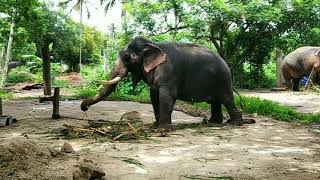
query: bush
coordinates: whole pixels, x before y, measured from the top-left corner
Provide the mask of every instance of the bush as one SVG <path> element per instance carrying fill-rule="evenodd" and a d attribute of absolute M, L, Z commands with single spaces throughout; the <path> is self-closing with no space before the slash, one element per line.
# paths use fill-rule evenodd
<path fill-rule="evenodd" d="M 75 94 L 75 98 L 79 99 L 83 99 L 93 97 L 97 94 L 97 88 L 93 88 L 89 86 L 90 87 L 85 87 L 78 89 L 76 89 Z"/>
<path fill-rule="evenodd" d="M 10 84 L 15 84 L 23 82 L 34 81 L 35 79 L 34 75 L 30 73 L 26 67 L 19 67 L 10 71 L 7 78 L 7 82 Z"/>
<path fill-rule="evenodd" d="M 0 97 L 4 99 L 13 99 L 14 97 L 12 93 L 6 92 L 0 90 Z"/>

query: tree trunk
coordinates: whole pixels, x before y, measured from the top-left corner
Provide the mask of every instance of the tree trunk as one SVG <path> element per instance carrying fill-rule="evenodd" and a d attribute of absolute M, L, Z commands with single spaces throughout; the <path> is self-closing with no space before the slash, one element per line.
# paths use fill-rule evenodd
<path fill-rule="evenodd" d="M 107 52 L 108 51 L 104 49 L 102 50 L 103 54 L 104 67 L 104 71 L 107 73 L 109 73 L 110 68 L 109 67 L 109 62 Z"/>
<path fill-rule="evenodd" d="M 126 1 L 127 0 L 123 0 L 120 2 L 122 6 L 121 12 L 123 13 L 121 13 L 122 23 L 122 28 L 124 31 L 126 35 L 127 32 L 127 17 L 126 12 L 123 6 L 125 5 Z"/>
<path fill-rule="evenodd" d="M 103 51 L 102 49 L 103 57 L 104 65 L 104 69 L 106 73 L 109 73 L 109 68 L 110 70 L 109 66 L 108 53 L 107 51 L 108 47 L 108 43 L 106 41 L 106 47 L 104 47 Z"/>
<path fill-rule="evenodd" d="M 276 49 L 276 83 L 277 81 L 276 86 L 278 88 L 283 88 L 284 83 L 283 74 L 282 76 L 282 71 L 281 67 L 283 62 L 282 63 L 283 59 L 283 54 L 281 50 L 280 49 Z"/>
<path fill-rule="evenodd" d="M 0 61 L 0 74 L 2 71 L 2 69 L 4 65 L 4 61 L 5 51 L 5 47 L 3 46 L 1 46 Z"/>
<path fill-rule="evenodd" d="M 51 95 L 51 71 L 50 60 L 49 43 L 46 43 L 42 48 L 41 53 L 42 51 L 43 63 L 43 72 L 44 90 L 44 95 L 47 96 Z"/>
<path fill-rule="evenodd" d="M 7 77 L 8 66 L 9 62 L 12 58 L 12 48 L 14 32 L 15 24 L 16 9 L 13 10 L 11 26 L 10 31 L 8 43 L 7 47 L 7 51 L 5 60 L 4 65 L 2 72 L 2 78 L 0 84 L 0 88 L 2 89 L 4 88 Z"/>
<path fill-rule="evenodd" d="M 80 35 L 79 33 L 80 38 L 80 42 L 79 46 L 80 44 L 79 59 L 79 72 L 81 72 L 82 55 L 82 37 L 83 31 L 82 33 L 83 29 L 82 15 L 83 5 L 83 0 L 80 4 Z"/>

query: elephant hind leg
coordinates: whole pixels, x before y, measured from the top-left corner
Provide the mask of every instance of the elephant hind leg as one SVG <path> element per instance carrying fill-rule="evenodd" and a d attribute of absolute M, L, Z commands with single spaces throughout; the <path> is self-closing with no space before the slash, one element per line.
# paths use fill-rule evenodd
<path fill-rule="evenodd" d="M 221 103 L 217 101 L 213 101 L 211 104 L 211 116 L 209 120 L 209 123 L 218 124 L 222 124 L 223 120 L 222 110 L 221 107 Z"/>
<path fill-rule="evenodd" d="M 233 94 L 230 96 L 225 97 L 223 104 L 226 108 L 230 117 L 230 119 L 226 122 L 232 125 L 242 126 L 244 123 L 241 112 L 237 109 L 236 104 L 235 106 L 234 98 Z"/>
<path fill-rule="evenodd" d="M 294 79 L 293 82 L 293 89 L 292 87 L 293 91 L 299 91 L 299 83 L 300 79 Z"/>

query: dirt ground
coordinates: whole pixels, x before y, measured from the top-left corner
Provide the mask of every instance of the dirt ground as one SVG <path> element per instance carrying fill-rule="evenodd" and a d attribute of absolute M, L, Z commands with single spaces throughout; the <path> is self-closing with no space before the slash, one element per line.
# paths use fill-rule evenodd
<path fill-rule="evenodd" d="M 253 124 L 245 125 L 241 127 L 231 127 L 227 126 L 219 127 L 185 126 L 185 128 L 170 132 L 168 137 L 162 137 L 158 134 L 154 134 L 149 140 L 126 142 L 102 141 L 84 138 L 76 139 L 69 139 L 57 138 L 54 132 L 62 128 L 63 124 L 74 125 L 84 125 L 88 123 L 87 119 L 116 121 L 120 119 L 121 115 L 129 111 L 139 111 L 145 124 L 153 122 L 153 111 L 151 105 L 132 102 L 101 102 L 95 105 L 85 114 L 79 109 L 80 101 L 67 101 L 61 102 L 60 114 L 65 117 L 59 120 L 51 120 L 52 104 L 47 103 L 41 104 L 33 100 L 20 101 L 4 102 L 4 114 L 13 115 L 18 121 L 11 126 L 0 129 L 0 179 L 72 179 L 73 172 L 77 170 L 78 162 L 85 159 L 95 162 L 106 174 L 106 179 L 215 179 L 320 179 L 320 143 L 319 132 L 315 129 L 305 126 L 276 121 L 266 117 L 253 117 L 257 122 Z M 201 123 L 202 117 L 193 117 L 175 110 L 172 117 L 175 125 L 182 124 Z M 58 150 L 64 142 L 69 142 L 76 152 L 69 154 L 63 154 L 57 157 L 50 157 L 47 150 L 48 146 Z"/>

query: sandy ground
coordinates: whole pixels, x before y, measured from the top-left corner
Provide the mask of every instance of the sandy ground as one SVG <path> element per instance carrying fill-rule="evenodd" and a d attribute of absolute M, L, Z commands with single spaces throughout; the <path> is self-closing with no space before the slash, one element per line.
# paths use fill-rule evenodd
<path fill-rule="evenodd" d="M 240 93 L 246 96 L 257 97 L 258 97 L 262 99 L 265 99 L 274 101 L 284 105 L 292 107 L 298 111 L 298 112 L 305 113 L 320 113 L 320 95 L 319 95 L 312 93 L 305 92 L 281 91 L 260 90 L 259 91 L 255 90 L 256 91 L 244 91 Z"/>
<path fill-rule="evenodd" d="M 123 113 L 134 110 L 141 113 L 144 122 L 149 123 L 153 121 L 152 105 L 129 102 L 101 102 L 93 106 L 82 121 L 84 114 L 79 107 L 80 101 L 67 101 L 61 102 L 61 114 L 64 118 L 57 120 L 51 120 L 52 104 L 40 104 L 35 101 L 29 100 L 27 101 L 4 102 L 4 114 L 10 114 L 17 118 L 18 122 L 8 127 L 0 128 L 0 146 L 9 142 L 33 141 L 44 147 L 49 146 L 58 149 L 65 142 L 69 142 L 75 149 L 74 153 L 47 160 L 45 165 L 37 163 L 29 169 L 0 176 L 0 179 L 72 179 L 72 174 L 77 168 L 77 163 L 83 159 L 88 159 L 97 163 L 106 173 L 106 179 L 215 179 L 320 179 L 320 139 L 317 130 L 304 126 L 276 121 L 269 118 L 259 117 L 253 117 L 258 123 L 236 127 L 227 127 L 185 128 L 169 133 L 169 137 L 160 137 L 156 134 L 149 140 L 137 142 L 101 142 L 86 138 L 68 140 L 55 138 L 51 131 L 62 128 L 63 124 L 78 125 L 87 123 L 87 118 L 94 119 L 112 120 L 117 121 Z M 201 122 L 202 118 L 190 116 L 178 111 L 173 111 L 173 124 Z M 131 158 L 141 163 L 140 165 L 128 163 L 122 160 Z M 35 163 L 31 160 L 29 164 Z"/>

